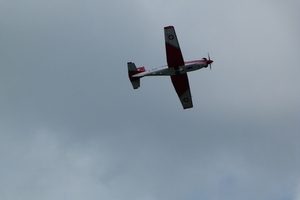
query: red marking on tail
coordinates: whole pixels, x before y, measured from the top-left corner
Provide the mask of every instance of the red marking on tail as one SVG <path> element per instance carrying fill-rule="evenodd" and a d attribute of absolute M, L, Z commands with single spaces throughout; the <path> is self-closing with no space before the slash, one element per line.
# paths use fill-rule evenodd
<path fill-rule="evenodd" d="M 145 67 L 143 66 L 137 68 L 138 72 L 142 72 L 146 71 Z"/>

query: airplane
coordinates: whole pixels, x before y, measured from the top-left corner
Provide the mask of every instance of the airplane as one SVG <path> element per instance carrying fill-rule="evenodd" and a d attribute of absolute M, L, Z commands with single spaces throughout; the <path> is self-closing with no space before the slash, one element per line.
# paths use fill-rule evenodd
<path fill-rule="evenodd" d="M 135 63 L 131 62 L 127 62 L 128 71 L 128 75 L 134 89 L 138 89 L 140 86 L 140 78 L 147 76 L 170 76 L 174 87 L 184 109 L 192 108 L 193 104 L 191 94 L 187 73 L 193 71 L 201 69 L 210 66 L 211 70 L 211 63 L 214 62 L 210 58 L 208 53 L 208 58 L 204 58 L 197 60 L 195 60 L 184 62 L 183 58 L 174 27 L 172 26 L 166 26 L 164 28 L 165 42 L 167 65 L 157 68 L 150 70 L 146 70 L 144 66 L 136 67 Z"/>

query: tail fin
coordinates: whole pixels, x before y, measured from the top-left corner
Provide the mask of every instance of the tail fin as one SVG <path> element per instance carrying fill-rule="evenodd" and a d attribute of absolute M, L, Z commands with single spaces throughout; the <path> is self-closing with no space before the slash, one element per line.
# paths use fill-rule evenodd
<path fill-rule="evenodd" d="M 145 71 L 145 68 L 143 67 L 139 67 L 137 68 L 135 64 L 131 62 L 129 62 L 127 63 L 128 69 L 128 75 L 134 89 L 138 89 L 140 86 L 140 77 L 131 77 L 134 75 L 141 72 Z"/>

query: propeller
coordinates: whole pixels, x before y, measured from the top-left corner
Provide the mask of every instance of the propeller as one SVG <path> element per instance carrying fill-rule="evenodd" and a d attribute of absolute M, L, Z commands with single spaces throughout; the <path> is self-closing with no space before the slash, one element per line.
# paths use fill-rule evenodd
<path fill-rule="evenodd" d="M 209 52 L 208 54 L 208 62 L 206 63 L 208 63 L 210 67 L 210 71 L 211 69 L 211 63 L 213 62 L 210 58 Z"/>

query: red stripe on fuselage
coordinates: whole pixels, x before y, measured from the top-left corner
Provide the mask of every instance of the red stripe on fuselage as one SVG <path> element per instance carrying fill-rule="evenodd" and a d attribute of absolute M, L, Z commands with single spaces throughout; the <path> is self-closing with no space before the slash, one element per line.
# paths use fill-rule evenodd
<path fill-rule="evenodd" d="M 194 60 L 190 61 L 186 61 L 185 64 L 197 63 L 202 62 L 202 63 L 206 63 L 206 60 Z"/>

